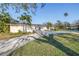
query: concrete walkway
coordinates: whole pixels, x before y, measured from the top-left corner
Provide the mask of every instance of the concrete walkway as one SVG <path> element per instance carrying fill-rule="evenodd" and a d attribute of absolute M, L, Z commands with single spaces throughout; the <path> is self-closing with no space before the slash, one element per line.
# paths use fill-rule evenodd
<path fill-rule="evenodd" d="M 6 41 L 4 40 L 5 41 L 0 41 L 0 55 L 3 56 L 9 55 L 10 53 L 20 47 L 33 40 L 35 40 L 33 37 L 37 38 L 41 37 L 37 34 L 32 34 L 30 35 L 26 35 L 19 37 L 13 38 Z"/>

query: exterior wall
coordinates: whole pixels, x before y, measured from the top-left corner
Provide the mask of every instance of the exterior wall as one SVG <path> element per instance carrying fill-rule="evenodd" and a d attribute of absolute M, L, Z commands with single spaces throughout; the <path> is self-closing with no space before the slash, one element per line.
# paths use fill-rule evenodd
<path fill-rule="evenodd" d="M 37 28 L 34 26 L 31 27 L 35 30 Z"/>
<path fill-rule="evenodd" d="M 13 24 L 15 25 L 10 25 L 10 32 L 12 33 L 16 33 L 20 31 L 25 32 L 33 32 L 33 30 L 39 30 L 40 27 L 40 31 L 41 30 L 43 31 L 48 30 L 46 26 L 41 27 L 35 26 L 33 24 L 32 28 L 34 29 L 32 29 L 27 25 L 19 25 Z"/>
<path fill-rule="evenodd" d="M 12 33 L 16 33 L 20 31 L 25 32 L 33 32 L 33 31 L 30 27 L 25 25 L 26 26 L 18 25 L 10 25 L 10 32 Z"/>
<path fill-rule="evenodd" d="M 33 32 L 33 31 L 29 26 L 25 26 L 25 32 Z"/>
<path fill-rule="evenodd" d="M 42 27 L 41 29 L 42 31 L 47 30 L 47 27 Z"/>
<path fill-rule="evenodd" d="M 50 29 L 54 30 L 55 28 L 54 27 L 50 27 Z"/>
<path fill-rule="evenodd" d="M 11 27 L 10 25 L 10 32 L 12 33 L 16 33 L 20 31 L 24 32 L 23 31 L 23 26 L 19 25 L 21 26 L 12 25 Z"/>

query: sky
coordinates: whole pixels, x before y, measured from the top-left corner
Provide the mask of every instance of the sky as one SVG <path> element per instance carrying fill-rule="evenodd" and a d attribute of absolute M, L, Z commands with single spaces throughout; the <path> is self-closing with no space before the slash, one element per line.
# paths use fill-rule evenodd
<path fill-rule="evenodd" d="M 31 13 L 32 17 L 32 23 L 35 24 L 42 24 L 48 22 L 56 23 L 57 20 L 59 20 L 63 22 L 66 21 L 71 23 L 79 19 L 79 4 L 77 3 L 72 4 L 74 3 L 70 4 L 66 3 L 61 4 L 63 3 L 49 3 L 48 5 L 48 3 L 42 8 L 37 8 L 36 15 L 32 14 Z M 9 11 L 11 12 L 11 16 L 16 19 L 16 16 L 20 15 L 22 13 L 17 14 L 13 12 L 14 11 L 10 9 Z M 66 18 L 64 15 L 65 12 L 69 13 L 68 14 L 68 15 Z"/>

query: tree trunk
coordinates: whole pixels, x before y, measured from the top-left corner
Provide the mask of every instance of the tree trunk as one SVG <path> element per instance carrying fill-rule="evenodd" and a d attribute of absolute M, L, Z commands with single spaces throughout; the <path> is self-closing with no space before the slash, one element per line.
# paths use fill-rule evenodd
<path fill-rule="evenodd" d="M 31 27 L 33 26 L 30 26 L 31 29 L 40 36 L 46 36 L 44 35 L 42 34 L 44 33 L 41 33 L 36 30 Z"/>
<path fill-rule="evenodd" d="M 23 34 L 24 32 L 24 23 L 23 25 Z"/>

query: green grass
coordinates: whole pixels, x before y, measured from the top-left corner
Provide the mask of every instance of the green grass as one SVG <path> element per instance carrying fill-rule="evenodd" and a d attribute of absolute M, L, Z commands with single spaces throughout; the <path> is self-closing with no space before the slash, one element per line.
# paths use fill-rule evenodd
<path fill-rule="evenodd" d="M 11 55 L 19 56 L 17 55 L 22 56 L 60 56 L 73 55 L 79 55 L 79 38 L 78 40 L 79 36 L 79 35 L 71 34 L 62 34 L 64 35 L 59 35 L 53 36 L 55 37 L 50 39 L 49 37 L 42 37 L 45 39 L 38 39 L 30 42 L 24 46 L 14 51 Z"/>

